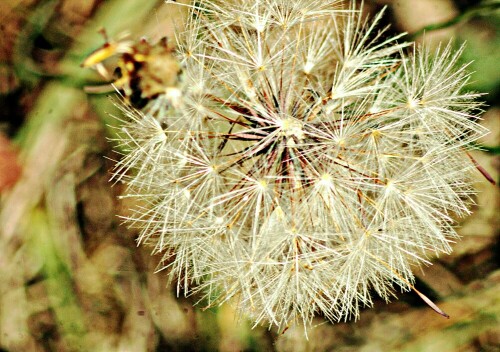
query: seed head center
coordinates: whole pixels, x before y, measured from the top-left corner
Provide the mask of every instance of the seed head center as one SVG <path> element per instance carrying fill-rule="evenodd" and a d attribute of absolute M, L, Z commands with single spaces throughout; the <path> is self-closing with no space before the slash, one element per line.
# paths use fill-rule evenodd
<path fill-rule="evenodd" d="M 283 136 L 290 138 L 291 137 L 296 137 L 296 139 L 301 140 L 304 138 L 303 124 L 298 120 L 294 118 L 286 118 L 284 119 L 279 121 L 278 125 Z"/>

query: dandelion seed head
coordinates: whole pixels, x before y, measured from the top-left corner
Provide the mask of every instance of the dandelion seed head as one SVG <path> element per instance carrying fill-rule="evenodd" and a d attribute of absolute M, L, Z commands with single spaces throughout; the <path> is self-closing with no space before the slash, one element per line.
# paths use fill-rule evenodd
<path fill-rule="evenodd" d="M 192 3 L 185 30 L 178 32 L 176 56 L 183 68 L 183 79 L 141 110 L 122 107 L 125 116 L 118 143 L 126 153 L 116 166 L 116 178 L 129 184 L 128 196 L 140 199 L 140 204 L 125 221 L 140 229 L 139 243 L 152 244 L 155 252 L 164 252 L 163 263 L 184 293 L 200 293 L 210 306 L 232 301 L 257 324 L 274 325 L 281 329 L 297 321 L 310 328 L 313 317 L 320 314 L 332 322 L 358 317 L 361 306 L 371 306 L 373 293 L 389 301 L 396 285 L 408 291 L 414 279 L 411 269 L 414 265 L 429 264 L 429 253 L 448 253 L 456 236 L 453 218 L 468 214 L 474 192 L 470 183 L 474 166 L 464 153 L 470 144 L 488 132 L 476 123 L 477 95 L 463 91 L 469 77 L 448 44 L 433 54 L 425 48 L 416 48 L 407 56 L 403 51 L 411 46 L 377 28 L 381 13 L 370 21 L 362 19 L 359 8 L 336 0 L 281 0 L 224 2 L 216 0 Z"/>

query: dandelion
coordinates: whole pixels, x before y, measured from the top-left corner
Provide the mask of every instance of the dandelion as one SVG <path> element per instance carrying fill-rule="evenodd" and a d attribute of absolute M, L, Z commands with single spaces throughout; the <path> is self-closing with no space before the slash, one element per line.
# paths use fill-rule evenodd
<path fill-rule="evenodd" d="M 337 0 L 214 1 L 194 2 L 184 30 L 177 33 L 175 56 L 182 69 L 182 79 L 164 87 L 165 91 L 139 110 L 128 105 L 121 107 L 125 115 L 118 139 L 125 156 L 117 163 L 115 179 L 128 183 L 127 197 L 137 198 L 139 204 L 125 221 L 140 229 L 139 243 L 154 246 L 154 252 L 163 254 L 162 268 L 168 268 L 176 281 L 178 293 L 200 292 L 209 307 L 231 300 L 257 324 L 268 324 L 283 329 L 296 321 L 308 328 L 317 314 L 333 322 L 358 317 L 360 307 L 371 305 L 374 292 L 388 301 L 397 286 L 410 291 L 414 278 L 411 267 L 430 264 L 429 254 L 448 253 L 457 236 L 453 226 L 455 217 L 466 215 L 474 193 L 470 180 L 475 166 L 467 156 L 467 147 L 487 132 L 477 124 L 475 94 L 462 92 L 469 78 L 464 67 L 457 68 L 458 53 L 452 53 L 450 44 L 434 52 L 398 41 L 402 36 L 390 37 L 380 25 L 381 13 L 369 21 L 362 19 L 359 8 Z"/>

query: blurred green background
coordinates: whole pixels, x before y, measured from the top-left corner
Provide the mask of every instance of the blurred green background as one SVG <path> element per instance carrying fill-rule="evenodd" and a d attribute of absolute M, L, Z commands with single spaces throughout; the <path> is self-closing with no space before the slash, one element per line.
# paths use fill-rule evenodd
<path fill-rule="evenodd" d="M 400 294 L 390 305 L 376 299 L 374 308 L 363 311 L 359 321 L 334 324 L 325 323 L 320 317 L 306 339 L 302 330 L 294 326 L 282 334 L 264 327 L 253 327 L 241 317 L 237 317 L 229 305 L 206 311 L 193 307 L 196 297 L 176 298 L 174 288 L 168 287 L 165 272 L 154 273 L 159 258 L 150 256 L 148 248 L 137 248 L 134 239 L 137 234 L 121 225 L 117 214 L 126 215 L 129 204 L 116 200 L 123 187 L 108 182 L 114 158 L 111 127 L 117 123 L 110 115 L 119 114 L 106 94 L 85 94 L 84 87 L 106 83 L 94 71 L 79 67 L 83 60 L 105 42 L 99 31 L 103 27 L 112 39 L 127 33 L 134 39 L 144 36 L 153 41 L 166 35 L 172 37 L 175 19 L 182 18 L 184 11 L 162 1 L 142 0 L 1 0 L 0 8 L 0 351 L 442 351 L 500 351 L 500 274 L 498 262 L 499 217 L 497 212 L 500 201 L 498 188 L 486 182 L 478 171 L 478 204 L 472 216 L 461 221 L 462 240 L 456 244 L 452 255 L 435 259 L 432 268 L 415 268 L 417 280 L 416 286 L 451 316 L 448 321 L 433 312 L 413 293 Z M 497 180 L 499 167 L 500 107 L 498 103 L 500 76 L 500 1 L 465 0 L 366 0 L 364 10 L 368 13 L 389 6 L 385 20 L 396 31 L 407 31 L 410 38 L 433 45 L 453 39 L 457 47 L 466 40 L 467 46 L 463 58 L 474 72 L 470 89 L 487 94 L 483 122 L 493 132 L 481 142 L 484 151 L 473 153 L 475 159 Z"/>

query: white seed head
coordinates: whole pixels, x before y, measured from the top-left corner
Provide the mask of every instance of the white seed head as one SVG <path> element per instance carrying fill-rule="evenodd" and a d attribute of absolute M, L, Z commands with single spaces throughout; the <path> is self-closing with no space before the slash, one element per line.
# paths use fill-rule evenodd
<path fill-rule="evenodd" d="M 397 42 L 398 37 L 389 38 L 376 28 L 381 14 L 370 21 L 362 20 L 358 9 L 342 7 L 343 0 L 206 1 L 192 5 L 185 31 L 177 34 L 177 55 L 183 66 L 183 85 L 169 90 L 161 108 L 137 110 L 124 107 L 126 128 L 120 134 L 120 143 L 125 155 L 117 165 L 115 177 L 129 183 L 129 196 L 138 198 L 140 204 L 126 221 L 141 229 L 139 242 L 150 244 L 165 255 L 163 265 L 169 267 L 180 288 L 204 293 L 208 305 L 217 305 L 232 298 L 253 321 L 283 327 L 298 321 L 309 327 L 314 316 L 320 313 L 332 322 L 358 316 L 360 307 L 372 304 L 373 292 L 388 300 L 395 284 L 409 290 L 413 281 L 412 265 L 429 263 L 428 254 L 450 252 L 450 244 L 457 236 L 452 226 L 454 217 L 467 214 L 473 192 L 470 178 L 473 167 L 464 150 L 486 132 L 476 123 L 474 95 L 462 92 L 468 77 L 463 68 L 456 68 L 457 55 L 447 46 L 432 54 L 426 49 L 414 49 L 409 57 L 402 53 L 409 44 Z"/>

